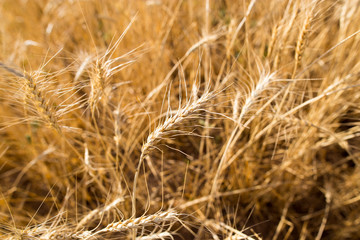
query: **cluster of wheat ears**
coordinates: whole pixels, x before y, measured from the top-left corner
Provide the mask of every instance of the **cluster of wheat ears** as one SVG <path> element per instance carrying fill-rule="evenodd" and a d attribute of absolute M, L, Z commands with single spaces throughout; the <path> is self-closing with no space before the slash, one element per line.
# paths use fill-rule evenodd
<path fill-rule="evenodd" d="M 250 239 L 360 239 L 360 94 L 360 0 L 177 0 L 0 0 L 0 238 L 5 240 L 86 239 Z"/>

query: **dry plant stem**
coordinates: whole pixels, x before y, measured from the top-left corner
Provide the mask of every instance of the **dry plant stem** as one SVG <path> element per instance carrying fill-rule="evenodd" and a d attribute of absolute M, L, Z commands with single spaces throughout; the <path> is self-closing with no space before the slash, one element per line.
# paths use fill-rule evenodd
<path fill-rule="evenodd" d="M 234 45 L 237 38 L 237 36 L 241 29 L 245 23 L 249 15 L 257 0 L 252 0 L 249 4 L 246 12 L 245 15 L 241 21 L 238 25 L 231 39 L 230 44 L 230 45 L 227 50 L 228 51 L 226 55 L 227 55 L 227 58 L 229 58 L 232 49 Z"/>
<path fill-rule="evenodd" d="M 169 35 L 172 28 L 179 13 L 180 7 L 182 6 L 183 0 L 181 0 L 176 4 L 175 9 L 171 15 L 169 16 L 171 16 L 170 20 L 166 21 L 164 21 L 164 25 L 161 27 L 164 28 L 167 22 L 168 24 L 168 25 L 165 31 L 164 29 L 163 32 L 158 35 L 163 36 L 161 42 L 161 51 L 159 51 L 159 54 L 158 58 L 161 58 L 161 56 L 163 53 L 164 48 Z"/>
<path fill-rule="evenodd" d="M 293 26 L 296 18 L 298 14 L 298 6 L 300 1 L 296 1 L 293 8 L 293 12 L 291 16 L 288 15 L 292 2 L 292 0 L 290 0 L 288 3 L 287 7 L 281 21 L 283 24 L 286 23 L 288 23 L 287 24 L 283 31 L 282 38 L 279 39 L 279 47 L 274 58 L 274 65 L 273 63 L 274 69 L 278 69 L 278 65 L 280 64 L 280 54 L 284 51 L 284 47 L 289 37 L 289 32 Z M 290 17 L 290 20 L 287 19 Z"/>
<path fill-rule="evenodd" d="M 221 78 L 225 69 L 225 66 L 227 62 L 229 62 L 231 54 L 238 34 L 244 25 L 255 4 L 257 0 L 252 0 L 249 4 L 246 12 L 245 15 L 236 28 L 234 32 L 231 37 L 231 32 L 228 33 L 227 36 L 226 53 L 226 57 L 223 61 L 221 65 L 219 76 L 216 82 L 216 86 L 218 85 Z M 230 25 L 229 30 L 229 31 L 232 31 L 233 25 L 235 22 L 234 20 L 233 24 Z"/>
<path fill-rule="evenodd" d="M 205 36 L 205 37 L 201 39 L 196 43 L 191 46 L 180 60 L 179 59 L 176 63 L 157 87 L 148 94 L 145 100 L 145 103 L 149 102 L 152 99 L 157 97 L 160 92 L 160 90 L 164 88 L 169 82 L 170 81 L 173 74 L 181 65 L 187 58 L 190 54 L 203 45 L 207 43 L 212 42 L 218 39 L 220 36 L 219 34 L 215 34 L 213 35 Z"/>
<path fill-rule="evenodd" d="M 221 151 L 222 156 L 213 179 L 211 188 L 210 193 L 211 198 L 208 199 L 207 209 L 205 214 L 206 218 L 210 213 L 210 207 L 213 203 L 217 194 L 219 186 L 218 182 L 222 171 L 223 171 L 225 162 L 227 161 L 227 154 L 232 148 L 237 139 L 238 139 L 244 130 L 257 115 L 259 113 L 269 104 L 271 103 L 271 99 L 255 114 L 243 125 L 241 125 L 243 120 L 245 116 L 250 110 L 252 106 L 256 101 L 260 94 L 265 90 L 275 74 L 265 74 L 263 72 L 255 88 L 251 91 L 246 99 L 239 117 L 237 120 L 237 123 L 230 136 L 222 152 Z M 282 91 L 279 91 L 273 98 L 278 95 Z"/>
<path fill-rule="evenodd" d="M 329 215 L 331 202 L 332 198 L 332 195 L 330 191 L 326 190 L 325 195 L 326 205 L 323 219 L 322 220 L 321 225 L 319 229 L 318 233 L 315 239 L 316 240 L 320 240 L 322 236 L 325 229 L 326 223 Z"/>
<path fill-rule="evenodd" d="M 49 154 L 53 153 L 56 149 L 55 147 L 51 146 L 36 157 L 27 164 L 18 175 L 13 184 L 13 187 L 16 187 L 19 183 L 22 178 L 30 168 L 34 166 L 37 162 L 42 160 L 44 158 Z M 0 156 L 1 158 L 1 154 Z"/>
<path fill-rule="evenodd" d="M 276 40 L 278 32 L 278 25 L 275 25 L 272 30 L 272 34 L 271 39 L 268 50 L 267 57 L 270 58 L 272 54 L 273 50 Z"/>
<path fill-rule="evenodd" d="M 5 64 L 1 62 L 0 63 L 0 67 L 4 69 L 9 72 L 18 77 L 23 78 L 25 77 L 24 74 L 21 73 L 14 69 L 9 67 Z"/>
<path fill-rule="evenodd" d="M 293 72 L 291 78 L 294 79 L 296 75 L 297 69 L 300 64 L 301 59 L 305 49 L 305 47 L 309 33 L 310 28 L 312 19 L 313 17 L 313 12 L 315 8 L 316 4 L 316 2 L 314 2 L 312 7 L 306 15 L 306 17 L 299 35 L 298 37 L 296 46 L 295 51 L 295 64 L 293 70 Z M 296 82 L 292 83 L 291 83 L 285 93 L 285 96 L 288 96 L 295 83 Z M 294 95 L 290 95 L 288 102 L 294 102 L 295 100 L 294 101 L 295 96 Z"/>
<path fill-rule="evenodd" d="M 37 111 L 41 118 L 57 131 L 60 136 L 64 139 L 66 143 L 77 155 L 81 160 L 83 157 L 64 134 L 58 122 L 55 110 L 45 98 L 40 90 L 39 90 L 36 82 L 32 76 L 26 73 L 22 74 L 13 69 L 7 67 L 6 70 L 11 69 L 11 73 L 15 74 L 17 76 L 21 76 L 21 78 L 25 79 L 27 84 L 26 87 L 27 92 L 26 95 L 29 99 L 33 101 Z M 96 178 L 95 180 L 99 187 L 103 188 L 103 192 L 105 190 Z M 5 64 L 0 65 L 3 67 Z"/>
<path fill-rule="evenodd" d="M 282 230 L 284 223 L 286 220 L 286 216 L 288 212 L 288 210 L 293 200 L 294 196 L 293 194 L 292 194 L 286 203 L 284 207 L 280 221 L 276 229 L 276 231 L 272 239 L 272 240 L 276 240 L 277 239 L 279 235 L 281 230 Z"/>
<path fill-rule="evenodd" d="M 205 83 L 208 84 L 212 81 L 211 80 L 210 70 L 211 66 L 210 49 L 208 44 L 203 44 L 204 58 L 203 62 L 204 68 L 204 78 L 209 80 Z M 210 34 L 210 21 L 211 7 L 210 0 L 206 0 L 205 3 L 205 17 L 204 21 L 205 23 L 203 31 L 204 35 L 207 36 Z M 202 159 L 205 151 L 205 155 L 206 157 L 206 152 L 209 152 L 209 148 L 210 144 L 208 138 L 201 138 L 200 155 Z M 206 113 L 205 120 L 205 125 L 206 127 L 204 133 L 203 131 L 203 136 L 208 136 L 209 134 L 209 129 L 207 128 L 209 121 L 209 115 L 210 114 Z M 207 157 L 203 159 L 208 163 L 210 162 Z M 206 143 L 206 144 L 204 149 L 204 143 Z"/>

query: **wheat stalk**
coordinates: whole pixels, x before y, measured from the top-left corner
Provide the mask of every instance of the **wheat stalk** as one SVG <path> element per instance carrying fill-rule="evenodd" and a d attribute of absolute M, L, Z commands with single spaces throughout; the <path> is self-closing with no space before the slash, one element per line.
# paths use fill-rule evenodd
<path fill-rule="evenodd" d="M 260 95 L 266 90 L 273 79 L 274 79 L 275 73 L 266 73 L 266 71 L 261 71 L 260 78 L 255 87 L 246 98 L 243 105 L 239 116 L 237 120 L 237 124 L 233 130 L 230 137 L 227 141 L 227 145 L 224 145 L 224 150 L 214 177 L 210 195 L 215 196 L 217 192 L 218 188 L 218 181 L 224 165 L 227 159 L 227 154 L 233 147 L 236 141 L 240 136 L 245 128 L 249 125 L 256 115 L 254 115 L 242 126 L 242 122 L 245 117 L 253 107 L 253 106 L 257 101 Z M 208 202 L 212 202 L 212 197 Z"/>
<path fill-rule="evenodd" d="M 277 50 L 276 49 L 276 54 L 274 58 L 274 63 L 273 65 L 275 69 L 277 69 L 279 64 L 280 64 L 281 58 L 281 54 L 279 53 L 283 53 L 285 46 L 285 45 L 287 41 L 290 36 L 289 32 L 293 27 L 296 18 L 297 18 L 299 10 L 298 12 L 298 6 L 300 3 L 300 1 L 295 1 L 292 12 L 293 13 L 289 14 L 290 8 L 292 4 L 292 1 L 289 1 L 282 19 L 280 23 L 286 23 L 286 25 L 282 25 L 283 30 L 282 33 L 282 38 L 279 39 L 279 46 Z M 274 50 L 271 51 L 274 52 Z"/>
<path fill-rule="evenodd" d="M 178 109 L 176 113 L 167 117 L 165 121 L 160 125 L 152 132 L 148 136 L 146 141 L 143 145 L 141 149 L 141 154 L 139 162 L 135 173 L 133 187 L 133 204 L 132 208 L 133 218 L 136 214 L 136 194 L 137 182 L 139 174 L 140 168 L 146 156 L 149 154 L 150 150 L 154 148 L 156 144 L 168 134 L 170 130 L 197 112 L 203 110 L 204 104 L 211 100 L 216 94 L 215 92 L 211 92 L 208 90 L 205 91 L 200 98 L 197 98 L 197 92 L 198 92 L 196 84 L 194 84 L 192 90 L 192 96 L 189 100 L 184 107 Z"/>
<path fill-rule="evenodd" d="M 278 33 L 278 30 L 279 26 L 277 25 L 275 25 L 272 30 L 271 40 L 270 41 L 268 49 L 267 57 L 271 57 L 276 41 Z"/>
<path fill-rule="evenodd" d="M 155 147 L 158 142 L 165 137 L 168 132 L 176 126 L 192 115 L 196 112 L 201 110 L 205 103 L 214 97 L 214 94 L 210 92 L 205 92 L 202 96 L 194 101 L 188 103 L 182 108 L 178 109 L 176 113 L 168 118 L 152 132 L 148 136 L 146 141 L 143 145 L 141 151 L 143 158 L 147 155 L 151 149 Z"/>
<path fill-rule="evenodd" d="M 112 44 L 108 48 L 102 56 L 96 59 L 95 63 L 90 74 L 90 92 L 88 102 L 91 111 L 93 115 L 97 109 L 97 105 L 101 100 L 106 105 L 110 91 L 112 90 L 110 86 L 111 78 L 113 76 L 127 67 L 131 64 L 135 62 L 135 59 L 132 60 L 124 61 L 125 59 L 135 53 L 140 47 L 135 48 L 128 52 L 118 57 L 112 57 L 126 34 L 135 20 L 135 17 L 133 17 L 120 37 Z M 117 63 L 123 61 L 125 62 L 119 64 Z"/>
<path fill-rule="evenodd" d="M 131 64 L 135 62 L 135 60 L 126 61 L 126 62 L 113 66 L 113 64 L 122 59 L 127 55 L 135 51 L 133 50 L 125 55 L 113 59 L 109 59 L 105 60 L 112 54 L 108 53 L 101 58 L 96 60 L 93 69 L 91 73 L 90 82 L 90 92 L 88 101 L 92 114 L 97 110 L 98 103 L 103 100 L 104 105 L 106 104 L 109 94 L 111 90 L 110 84 L 112 76 L 119 72 Z"/>

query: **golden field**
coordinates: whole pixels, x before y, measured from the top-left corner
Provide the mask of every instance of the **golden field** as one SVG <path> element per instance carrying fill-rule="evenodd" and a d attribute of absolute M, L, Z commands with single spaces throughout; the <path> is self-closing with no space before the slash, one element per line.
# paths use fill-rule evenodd
<path fill-rule="evenodd" d="M 360 239 L 360 0 L 202 0 L 0 0 L 0 238 L 5 240 L 62 239 L 198 239 L 230 240 L 247 239 Z"/>

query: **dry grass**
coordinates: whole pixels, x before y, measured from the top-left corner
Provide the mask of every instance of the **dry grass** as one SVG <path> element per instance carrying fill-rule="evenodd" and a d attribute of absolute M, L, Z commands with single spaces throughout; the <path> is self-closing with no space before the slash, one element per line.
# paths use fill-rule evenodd
<path fill-rule="evenodd" d="M 360 239 L 360 79 L 360 1 L 307 0 L 239 1 L 144 0 L 124 1 L 100 0 L 69 0 L 61 1 L 39 0 L 1 0 L 0 9 L 0 238 L 9 240 L 26 239 L 216 239 Z"/>

